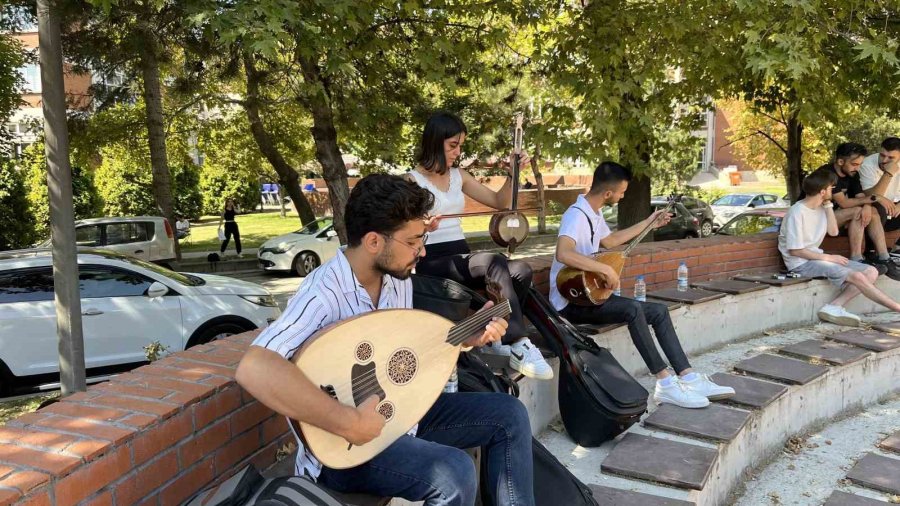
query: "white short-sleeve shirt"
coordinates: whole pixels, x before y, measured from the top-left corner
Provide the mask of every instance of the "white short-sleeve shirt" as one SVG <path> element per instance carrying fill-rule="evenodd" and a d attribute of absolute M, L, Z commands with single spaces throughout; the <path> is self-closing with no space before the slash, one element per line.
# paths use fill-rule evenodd
<path fill-rule="evenodd" d="M 568 237 L 574 240 L 576 245 L 576 252 L 583 255 L 590 256 L 600 251 L 600 241 L 612 233 L 601 213 L 591 207 L 584 195 L 580 195 L 574 204 L 568 208 L 561 218 L 558 235 Z M 550 301 L 556 310 L 561 310 L 567 306 L 568 302 L 560 293 L 556 284 L 556 278 L 559 272 L 566 266 L 554 257 L 550 274 Z"/>
<path fill-rule="evenodd" d="M 881 178 L 884 172 L 879 166 L 879 152 L 865 157 L 859 171 L 860 181 L 863 189 L 867 190 L 875 186 Z M 894 202 L 900 200 L 900 177 L 892 177 L 884 196 Z"/>
<path fill-rule="evenodd" d="M 365 288 L 359 283 L 342 251 L 338 250 L 334 257 L 308 275 L 298 291 L 289 302 L 286 309 L 279 318 L 259 334 L 252 344 L 269 349 L 289 359 L 311 335 L 329 324 L 378 309 L 399 308 L 412 308 L 413 289 L 411 280 L 400 280 L 388 275 L 383 275 L 383 284 L 378 303 L 374 304 Z M 312 454 L 306 450 L 298 434 L 294 433 L 298 447 L 295 471 L 297 475 L 307 474 L 315 480 L 320 473 L 322 466 Z M 410 435 L 415 435 L 417 426 L 408 431 Z"/>
<path fill-rule="evenodd" d="M 824 252 L 820 246 L 827 232 L 827 215 L 824 208 L 811 209 L 801 200 L 794 204 L 783 219 L 778 238 L 778 247 L 787 268 L 792 271 L 810 260 L 791 255 L 789 251 L 795 249 L 806 249 L 818 253 Z"/>

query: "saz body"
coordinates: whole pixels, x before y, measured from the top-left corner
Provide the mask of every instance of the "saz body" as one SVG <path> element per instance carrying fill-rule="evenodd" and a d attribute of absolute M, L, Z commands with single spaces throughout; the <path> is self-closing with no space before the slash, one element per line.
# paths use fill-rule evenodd
<path fill-rule="evenodd" d="M 408 431 L 423 417 L 440 395 L 455 365 L 463 342 L 488 324 L 493 317 L 506 317 L 511 311 L 509 302 L 504 300 L 493 307 L 480 311 L 458 324 L 430 312 L 413 309 L 391 309 L 375 311 L 347 319 L 327 327 L 314 334 L 291 359 L 311 381 L 342 404 L 357 406 L 373 395 L 378 395 L 379 399 L 376 409 L 387 420 L 380 436 L 363 445 L 351 445 L 343 438 L 304 422 L 290 421 L 307 447 L 323 465 L 333 469 L 342 469 L 357 466 L 370 460 Z"/>

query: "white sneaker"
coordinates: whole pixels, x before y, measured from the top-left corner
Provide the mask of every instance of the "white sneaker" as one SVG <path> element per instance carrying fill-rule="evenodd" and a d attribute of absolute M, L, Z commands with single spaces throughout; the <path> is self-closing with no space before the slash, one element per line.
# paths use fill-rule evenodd
<path fill-rule="evenodd" d="M 496 355 L 509 357 L 511 354 L 511 346 L 503 344 L 499 341 L 495 341 L 483 346 L 478 350 L 482 353 L 487 354 Z"/>
<path fill-rule="evenodd" d="M 510 345 L 510 367 L 526 376 L 537 379 L 548 380 L 554 377 L 553 370 L 543 357 L 541 353 L 531 342 L 528 338 L 524 338 Z"/>
<path fill-rule="evenodd" d="M 817 315 L 821 320 L 839 325 L 855 327 L 860 326 L 861 320 L 859 316 L 849 312 L 841 306 L 827 304 L 820 309 Z"/>
<path fill-rule="evenodd" d="M 686 408 L 703 408 L 710 404 L 709 400 L 704 396 L 687 389 L 679 379 L 675 378 L 672 383 L 667 386 L 663 386 L 657 381 L 654 395 L 654 399 L 658 404 L 667 403 Z"/>
<path fill-rule="evenodd" d="M 679 378 L 680 383 L 684 385 L 685 389 L 689 391 L 705 397 L 710 400 L 718 400 L 732 397 L 735 393 L 734 389 L 730 387 L 718 385 L 711 381 L 707 375 L 698 373 L 696 378 L 692 381 L 688 381 L 682 378 Z"/>

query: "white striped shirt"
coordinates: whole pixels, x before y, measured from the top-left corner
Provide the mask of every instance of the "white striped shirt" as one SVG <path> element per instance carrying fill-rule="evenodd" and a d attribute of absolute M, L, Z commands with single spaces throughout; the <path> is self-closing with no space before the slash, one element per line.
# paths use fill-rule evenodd
<path fill-rule="evenodd" d="M 374 305 L 368 293 L 355 276 L 343 252 L 339 250 L 334 257 L 308 275 L 279 318 L 260 333 L 252 344 L 272 350 L 289 359 L 308 338 L 323 327 L 350 317 L 379 309 L 398 308 L 412 308 L 413 285 L 410 280 L 400 280 L 384 274 L 382 288 L 377 306 Z M 322 466 L 312 454 L 306 450 L 300 438 L 294 433 L 299 448 L 294 472 L 298 475 L 307 474 L 314 479 L 318 477 Z M 411 429 L 409 433 L 414 436 L 417 426 Z"/>

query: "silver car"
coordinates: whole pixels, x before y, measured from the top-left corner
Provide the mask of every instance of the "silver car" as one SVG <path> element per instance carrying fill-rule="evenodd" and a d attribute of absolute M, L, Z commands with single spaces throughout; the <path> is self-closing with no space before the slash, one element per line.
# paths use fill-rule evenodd
<path fill-rule="evenodd" d="M 75 222 L 77 246 L 98 248 L 132 256 L 139 259 L 167 266 L 175 260 L 175 245 L 174 230 L 166 218 L 153 216 L 138 216 L 134 217 L 108 217 L 80 220 Z M 50 247 L 50 240 L 47 240 L 38 247 Z"/>
<path fill-rule="evenodd" d="M 331 217 L 319 219 L 294 232 L 276 237 L 265 242 L 258 250 L 258 259 L 260 268 L 267 271 L 290 271 L 301 277 L 308 275 L 311 271 L 334 256 L 340 245 Z"/>

